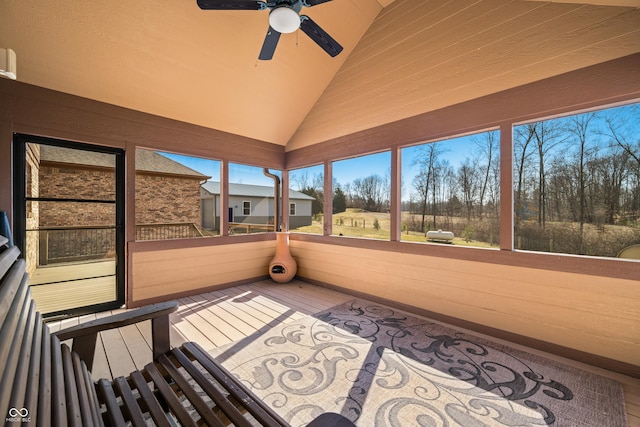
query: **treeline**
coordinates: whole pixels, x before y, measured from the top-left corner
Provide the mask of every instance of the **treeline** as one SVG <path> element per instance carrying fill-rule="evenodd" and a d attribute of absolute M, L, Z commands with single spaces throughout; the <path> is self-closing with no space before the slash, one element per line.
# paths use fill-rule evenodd
<path fill-rule="evenodd" d="M 514 128 L 514 205 L 517 224 L 524 221 L 533 222 L 544 228 L 548 221 L 578 223 L 581 231 L 585 224 L 619 224 L 636 225 L 640 216 L 640 117 L 637 105 L 524 125 Z"/>

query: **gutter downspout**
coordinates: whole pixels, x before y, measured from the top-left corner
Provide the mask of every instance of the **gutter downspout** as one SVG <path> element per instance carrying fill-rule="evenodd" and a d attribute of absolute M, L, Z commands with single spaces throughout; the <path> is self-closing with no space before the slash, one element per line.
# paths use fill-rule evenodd
<path fill-rule="evenodd" d="M 263 168 L 263 174 L 268 177 L 274 179 L 274 231 L 280 231 L 280 217 L 279 213 L 280 197 L 280 179 L 277 175 L 270 173 L 268 168 Z"/>

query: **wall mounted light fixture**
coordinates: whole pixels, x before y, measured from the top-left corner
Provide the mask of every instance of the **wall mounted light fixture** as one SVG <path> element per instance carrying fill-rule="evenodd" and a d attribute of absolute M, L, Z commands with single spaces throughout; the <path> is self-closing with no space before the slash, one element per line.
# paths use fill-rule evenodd
<path fill-rule="evenodd" d="M 3 77 L 15 80 L 17 77 L 16 56 L 15 52 L 11 49 L 6 48 L 0 48 L 0 77 Z"/>

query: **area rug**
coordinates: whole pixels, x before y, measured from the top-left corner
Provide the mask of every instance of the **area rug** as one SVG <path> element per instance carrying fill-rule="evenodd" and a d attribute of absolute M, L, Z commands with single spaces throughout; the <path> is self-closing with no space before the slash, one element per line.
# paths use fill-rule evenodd
<path fill-rule="evenodd" d="M 303 426 L 320 413 L 329 411 L 341 413 L 361 427 L 406 426 L 627 426 L 621 384 L 607 378 L 458 331 L 454 329 L 380 305 L 357 299 L 306 318 L 281 325 L 265 333 L 219 349 L 216 353 L 226 368 L 239 378 L 259 397 L 269 404 L 294 426 Z"/>

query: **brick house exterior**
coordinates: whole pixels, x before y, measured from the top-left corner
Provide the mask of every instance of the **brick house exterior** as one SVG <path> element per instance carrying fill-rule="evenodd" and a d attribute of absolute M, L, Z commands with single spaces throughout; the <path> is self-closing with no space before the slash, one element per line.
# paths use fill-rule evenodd
<path fill-rule="evenodd" d="M 38 260 L 32 259 L 29 266 L 45 264 L 53 260 L 66 260 L 85 257 L 111 257 L 115 246 L 115 176 L 115 155 L 37 144 L 29 144 L 27 167 L 27 196 L 45 198 L 93 200 L 97 202 L 47 201 L 29 202 L 27 216 L 27 229 L 40 230 L 29 237 L 32 241 L 29 247 L 38 247 Z M 138 149 L 136 153 L 136 209 L 137 240 L 192 236 L 201 227 L 201 217 L 200 184 L 209 178 L 154 151 Z M 81 249 L 93 245 L 90 252 L 82 254 Z M 160 223 L 163 231 L 157 232 Z"/>

